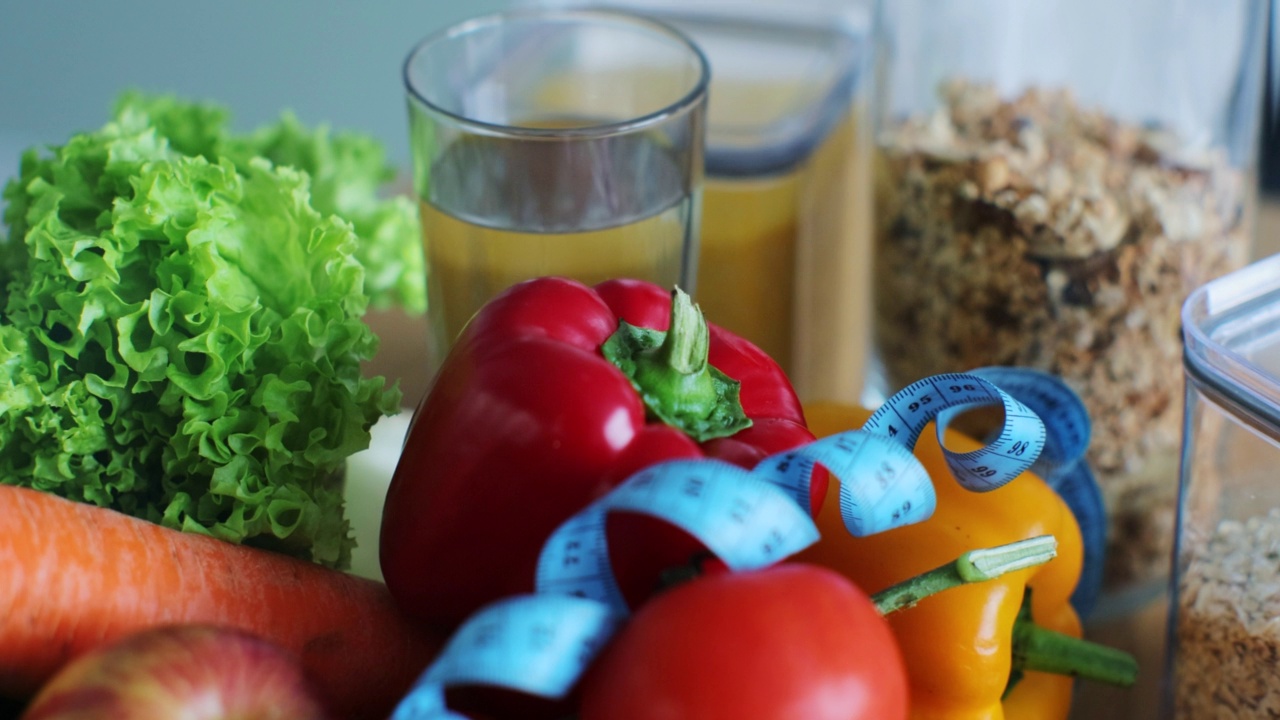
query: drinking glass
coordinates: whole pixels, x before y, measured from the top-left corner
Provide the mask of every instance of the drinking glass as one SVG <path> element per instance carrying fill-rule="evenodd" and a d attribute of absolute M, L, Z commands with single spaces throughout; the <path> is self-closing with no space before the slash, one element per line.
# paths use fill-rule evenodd
<path fill-rule="evenodd" d="M 695 292 L 708 65 L 700 50 L 678 31 L 658 22 L 618 11 L 525 9 L 473 19 L 426 38 L 409 54 L 404 67 L 416 191 L 420 202 L 428 288 L 429 360 L 433 372 L 457 333 L 486 301 L 515 283 L 538 276 L 561 275 L 590 283 L 616 277 L 634 277 Z"/>

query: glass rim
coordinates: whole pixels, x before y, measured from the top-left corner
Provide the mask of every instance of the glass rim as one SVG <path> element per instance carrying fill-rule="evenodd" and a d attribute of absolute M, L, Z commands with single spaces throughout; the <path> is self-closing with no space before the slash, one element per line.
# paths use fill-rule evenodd
<path fill-rule="evenodd" d="M 516 8 L 467 19 L 426 36 L 413 45 L 402 65 L 402 76 L 406 92 L 411 101 L 462 126 L 500 136 L 530 138 L 601 138 L 631 133 L 679 116 L 706 100 L 711 74 L 709 62 L 704 52 L 687 34 L 664 22 L 632 12 L 610 8 L 603 9 Z M 429 46 L 483 29 L 513 22 L 539 19 L 558 19 L 579 20 L 604 19 L 645 29 L 675 40 L 689 50 L 700 72 L 698 80 L 690 90 L 676 100 L 652 112 L 625 120 L 566 128 L 539 128 L 482 121 L 447 109 L 425 97 L 411 80 L 411 67 L 419 53 Z"/>

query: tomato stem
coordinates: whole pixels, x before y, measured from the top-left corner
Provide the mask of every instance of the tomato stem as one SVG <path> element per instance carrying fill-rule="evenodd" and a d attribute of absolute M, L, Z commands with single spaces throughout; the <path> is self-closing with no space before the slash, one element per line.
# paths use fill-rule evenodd
<path fill-rule="evenodd" d="M 873 601 L 883 616 L 912 606 L 927 597 L 965 584 L 983 582 L 997 578 L 1007 573 L 1041 565 L 1056 556 L 1057 542 L 1053 535 L 1044 535 L 991 548 L 972 550 L 963 554 L 951 562 L 892 586 L 872 596 Z"/>
<path fill-rule="evenodd" d="M 700 550 L 691 555 L 688 562 L 665 569 L 661 574 L 655 592 L 661 592 L 700 577 L 706 572 L 707 563 L 716 559 L 715 553 L 705 550 Z"/>

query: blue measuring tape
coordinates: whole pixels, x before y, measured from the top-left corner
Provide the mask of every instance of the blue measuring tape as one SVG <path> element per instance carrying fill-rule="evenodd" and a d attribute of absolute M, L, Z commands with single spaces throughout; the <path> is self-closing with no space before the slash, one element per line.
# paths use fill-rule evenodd
<path fill-rule="evenodd" d="M 392 720 L 467 720 L 465 716 L 450 711 L 445 704 L 445 688 L 452 685 L 477 684 L 503 687 L 545 697 L 561 697 L 566 694 L 615 630 L 620 619 L 601 603 L 570 596 L 547 594 L 518 596 L 498 601 L 477 612 L 454 634 L 438 658 L 426 671 L 392 715 Z"/>
<path fill-rule="evenodd" d="M 1105 561 L 1107 522 L 1104 501 L 1098 485 L 1085 459 L 1091 435 L 1091 424 L 1087 411 L 1079 397 L 1065 382 L 1055 376 L 1017 368 L 994 367 L 975 372 L 1014 395 L 1043 420 L 1049 430 L 1044 448 L 1031 470 L 1055 490 L 1073 512 L 1082 533 L 1084 562 L 1081 574 L 1071 598 L 1071 604 L 1081 617 L 1087 617 L 1095 607 L 1102 590 Z"/>
<path fill-rule="evenodd" d="M 890 398 L 859 430 L 836 434 L 763 460 L 750 471 L 714 459 L 664 462 L 639 472 L 558 528 L 548 539 L 539 558 L 535 594 L 506 599 L 483 609 L 465 624 L 397 709 L 394 720 L 436 720 L 458 718 L 444 706 L 445 687 L 457 683 L 497 685 L 548 698 L 561 698 L 629 612 L 609 563 L 605 523 L 608 512 L 635 512 L 662 519 L 692 535 L 734 571 L 764 568 L 814 543 L 819 534 L 808 512 L 812 473 L 819 463 L 841 481 L 839 502 L 845 527 L 855 536 L 865 536 L 928 519 L 937 505 L 932 480 L 911 451 L 929 422 L 936 423 L 940 445 L 948 424 L 960 413 L 981 407 L 1000 406 L 1005 416 L 999 431 L 979 450 L 960 454 L 943 448 L 949 470 L 964 487 L 979 492 L 998 488 L 1038 463 L 1080 502 L 1088 504 L 1079 458 L 1088 442 L 1088 419 L 1077 396 L 1057 379 L 1032 370 L 997 368 L 966 373 L 944 374 L 919 381 Z"/>
<path fill-rule="evenodd" d="M 739 467 L 715 460 L 670 461 L 642 470 L 553 532 L 540 554 L 535 585 L 537 592 L 566 594 L 600 601 L 621 616 L 629 611 L 609 564 L 604 518 L 610 511 L 629 511 L 659 518 L 688 532 L 735 572 L 766 567 L 816 542 L 820 535 L 809 513 L 778 487 Z"/>

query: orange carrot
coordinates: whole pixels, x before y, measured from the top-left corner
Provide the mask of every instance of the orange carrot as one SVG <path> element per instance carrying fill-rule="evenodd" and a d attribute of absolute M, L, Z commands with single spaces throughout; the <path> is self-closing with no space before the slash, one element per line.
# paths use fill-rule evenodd
<path fill-rule="evenodd" d="M 89 650 L 142 629 L 163 624 L 196 622 L 236 626 L 295 652 L 336 718 L 386 718 L 440 645 L 412 626 L 398 611 L 384 585 L 279 554 L 176 531 L 119 513 L 26 489 L 0 485 L 0 696 L 29 697 L 67 662 Z"/>

